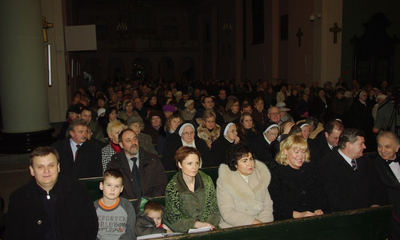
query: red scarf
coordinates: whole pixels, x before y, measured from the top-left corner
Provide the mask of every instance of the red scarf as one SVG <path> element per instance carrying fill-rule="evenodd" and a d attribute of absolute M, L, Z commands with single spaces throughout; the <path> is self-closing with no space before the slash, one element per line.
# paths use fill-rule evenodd
<path fill-rule="evenodd" d="M 122 150 L 120 146 L 113 143 L 112 140 L 110 140 L 110 144 L 112 148 L 116 153 L 120 153 Z"/>

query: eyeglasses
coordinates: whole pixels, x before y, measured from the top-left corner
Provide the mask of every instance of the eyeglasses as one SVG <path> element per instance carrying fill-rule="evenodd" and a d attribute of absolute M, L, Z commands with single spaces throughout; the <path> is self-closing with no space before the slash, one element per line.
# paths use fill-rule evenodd
<path fill-rule="evenodd" d="M 277 112 L 273 113 L 270 113 L 270 115 L 279 115 L 280 113 L 281 112 Z"/>
<path fill-rule="evenodd" d="M 213 120 L 209 120 L 204 122 L 208 123 L 212 124 L 210 123 L 215 123 L 215 121 Z"/>
<path fill-rule="evenodd" d="M 339 140 L 339 137 L 332 137 L 330 134 L 329 136 L 332 140 L 337 141 Z"/>
<path fill-rule="evenodd" d="M 194 135 L 194 132 L 183 132 L 182 135 L 189 136 L 190 135 Z"/>

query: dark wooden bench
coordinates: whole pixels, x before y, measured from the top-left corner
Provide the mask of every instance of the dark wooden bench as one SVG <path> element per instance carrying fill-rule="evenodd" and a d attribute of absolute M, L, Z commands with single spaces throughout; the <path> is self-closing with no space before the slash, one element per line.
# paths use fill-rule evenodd
<path fill-rule="evenodd" d="M 159 239 L 196 239 L 213 240 L 250 239 L 254 240 L 258 239 L 301 240 L 319 239 L 330 240 L 355 240 L 359 239 L 366 240 L 385 240 L 388 232 L 388 223 L 391 217 L 392 206 L 384 206 L 384 207 L 355 210 L 328 214 L 320 216 L 300 219 L 294 219 L 263 224 L 252 226 L 235 227 L 235 228 L 216 230 L 211 232 L 192 234 L 186 234 L 161 238 Z"/>

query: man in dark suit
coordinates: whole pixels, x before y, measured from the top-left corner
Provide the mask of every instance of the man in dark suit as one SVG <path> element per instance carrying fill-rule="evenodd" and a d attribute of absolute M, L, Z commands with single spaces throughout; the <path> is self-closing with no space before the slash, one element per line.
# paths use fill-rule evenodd
<path fill-rule="evenodd" d="M 400 181 L 399 183 L 400 176 L 400 172 L 399 157 L 396 155 L 400 147 L 399 143 L 399 139 L 395 133 L 391 132 L 380 132 L 377 137 L 377 141 L 378 145 L 377 150 L 379 154 L 377 158 L 374 162 L 377 170 L 381 178 L 387 189 L 389 198 L 389 201 L 392 205 L 395 201 L 397 196 L 400 192 Z"/>
<path fill-rule="evenodd" d="M 314 139 L 310 140 L 310 145 L 309 143 L 311 162 L 314 163 L 319 163 L 320 159 L 331 152 L 335 148 L 338 146 L 339 138 L 342 133 L 344 129 L 343 123 L 338 120 L 330 120 L 326 125 L 324 134 L 320 134 Z"/>
<path fill-rule="evenodd" d="M 57 152 L 53 147 L 37 147 L 30 155 L 30 173 L 34 178 L 26 185 L 15 191 L 10 197 L 10 202 L 8 210 L 6 228 L 4 239 L 28 239 L 32 240 L 55 239 L 69 239 L 80 240 L 95 239 L 98 231 L 98 221 L 96 212 L 92 201 L 84 184 L 75 179 L 71 179 L 65 176 L 59 174 L 60 170 L 59 157 Z"/>
<path fill-rule="evenodd" d="M 136 133 L 130 129 L 124 129 L 119 135 L 119 145 L 124 151 L 114 155 L 108 164 L 106 169 L 113 168 L 119 169 L 123 175 L 124 189 L 121 196 L 130 199 L 135 199 L 144 196 L 149 197 L 164 196 L 167 183 L 167 177 L 163 166 L 157 155 L 152 154 L 139 147 L 138 139 Z"/>
<path fill-rule="evenodd" d="M 70 137 L 57 142 L 52 145 L 58 152 L 60 156 L 60 165 L 61 169 L 60 174 L 71 176 L 76 178 L 97 177 L 102 176 L 102 164 L 101 147 L 96 143 L 88 139 L 88 126 L 85 120 L 81 119 L 75 119 L 69 126 L 69 133 Z"/>
<path fill-rule="evenodd" d="M 339 140 L 339 149 L 333 151 L 321 159 L 320 170 L 321 181 L 327 196 L 327 200 L 333 211 L 343 211 L 362 208 L 374 207 L 384 205 L 388 203 L 387 196 L 387 192 L 371 160 L 367 157 L 363 156 L 363 151 L 365 147 L 364 133 L 357 129 L 345 129 Z"/>

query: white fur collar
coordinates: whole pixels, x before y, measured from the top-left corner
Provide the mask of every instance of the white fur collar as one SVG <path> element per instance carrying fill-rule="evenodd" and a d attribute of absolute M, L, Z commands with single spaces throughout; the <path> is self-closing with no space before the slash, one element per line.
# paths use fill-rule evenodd
<path fill-rule="evenodd" d="M 250 175 L 249 181 L 256 180 L 258 177 L 258 184 L 252 190 L 247 184 L 242 177 L 237 171 L 231 171 L 226 164 L 221 164 L 219 168 L 219 177 L 217 182 L 218 186 L 224 189 L 228 192 L 237 200 L 245 204 L 248 208 L 260 211 L 263 209 L 263 198 L 265 195 L 265 191 L 268 191 L 268 187 L 271 179 L 270 171 L 268 169 L 265 164 L 255 159 L 255 169 L 252 175 Z"/>

